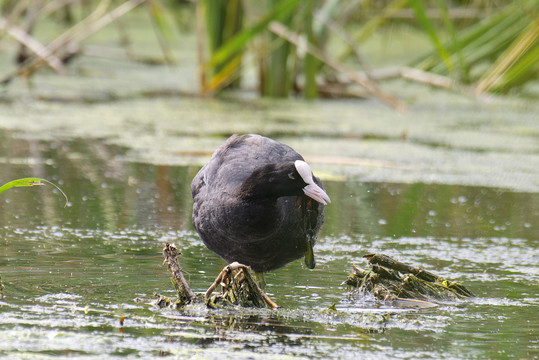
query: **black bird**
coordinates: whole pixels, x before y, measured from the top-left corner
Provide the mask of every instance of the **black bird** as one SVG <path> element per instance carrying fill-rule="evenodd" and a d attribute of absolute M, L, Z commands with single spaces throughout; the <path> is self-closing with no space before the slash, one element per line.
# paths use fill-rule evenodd
<path fill-rule="evenodd" d="M 193 179 L 191 187 L 193 202 L 193 224 L 205 245 L 229 263 L 236 262 L 249 266 L 257 273 L 267 272 L 281 267 L 305 255 L 305 263 L 310 268 L 314 267 L 314 257 L 312 249 L 316 235 L 323 221 L 324 205 L 330 202 L 330 198 L 323 189 L 321 181 L 312 175 L 310 167 L 299 154 L 290 147 L 263 136 L 250 134 L 251 135 L 233 135 L 215 151 L 210 160 Z"/>

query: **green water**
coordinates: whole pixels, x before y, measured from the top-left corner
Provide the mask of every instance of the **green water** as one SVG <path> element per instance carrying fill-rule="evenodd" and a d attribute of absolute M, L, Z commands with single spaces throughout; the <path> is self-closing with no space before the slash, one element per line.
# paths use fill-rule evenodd
<path fill-rule="evenodd" d="M 58 183 L 71 199 L 65 209 L 61 195 L 46 187 L 13 189 L 0 195 L 0 274 L 4 288 L 0 308 L 0 357 L 22 359 L 70 357 L 79 358 L 254 358 L 362 358 L 531 359 L 539 357 L 539 194 L 488 187 L 417 183 L 361 182 L 356 178 L 325 181 L 331 201 L 315 252 L 318 266 L 310 272 L 299 260 L 266 276 L 268 294 L 282 307 L 277 310 L 209 310 L 201 306 L 184 310 L 158 309 L 134 299 L 151 300 L 154 293 L 172 296 L 174 292 L 160 253 L 165 242 L 173 242 L 183 250 L 181 261 L 194 292 L 205 291 L 225 263 L 201 244 L 191 225 L 190 181 L 200 166 L 159 165 L 127 160 L 129 151 L 104 139 L 39 140 L 13 132 L 0 131 L 3 182 L 32 174 Z M 364 267 L 363 253 L 384 252 L 412 265 L 420 265 L 442 276 L 464 283 L 478 298 L 427 309 L 400 308 L 347 292 L 341 284 L 354 264 Z M 337 312 L 326 310 L 335 303 Z"/>
<path fill-rule="evenodd" d="M 179 66 L 150 66 L 132 61 L 115 44 L 120 32 L 112 25 L 83 44 L 101 56 L 79 55 L 68 64 L 69 76 L 59 76 L 44 69 L 28 79 L 21 76 L 0 91 L 0 183 L 27 176 L 46 178 L 58 184 L 69 195 L 70 203 L 64 209 L 64 198 L 50 187 L 18 188 L 0 194 L 0 275 L 3 288 L 0 304 L 0 359 L 94 358 L 302 359 L 539 359 L 539 132 L 537 86 L 522 90 L 529 98 L 476 98 L 399 80 L 379 83 L 381 87 L 407 105 L 408 111 L 399 113 L 374 100 L 347 99 L 310 101 L 254 99 L 249 90 L 217 99 L 197 98 L 197 41 L 193 33 L 183 34 L 173 49 Z M 311 272 L 299 260 L 266 276 L 268 294 L 282 307 L 277 310 L 209 310 L 201 306 L 183 310 L 157 309 L 146 303 L 156 294 L 175 295 L 160 253 L 165 242 L 172 242 L 182 249 L 181 263 L 195 292 L 205 292 L 225 263 L 201 244 L 191 225 L 190 181 L 212 152 L 231 133 L 259 132 L 287 143 L 306 157 L 316 174 L 322 176 L 331 199 L 315 252 L 318 266 Z M 354 264 L 365 267 L 364 253 L 381 252 L 464 284 L 478 296 L 468 301 L 445 303 L 430 309 L 402 308 L 350 293 L 341 285 Z M 429 40 L 398 27 L 393 33 L 378 33 L 361 48 L 375 67 L 402 64 L 422 51 Z M 131 37 L 130 52 L 160 60 L 160 50 L 145 13 L 143 18 L 126 18 L 122 26 Z M 13 59 L 20 44 L 5 36 L 0 43 L 0 72 L 4 75 L 15 69 Z M 246 60 L 243 89 L 254 89 L 256 76 Z M 48 24 L 34 32 L 42 42 L 56 28 Z"/>

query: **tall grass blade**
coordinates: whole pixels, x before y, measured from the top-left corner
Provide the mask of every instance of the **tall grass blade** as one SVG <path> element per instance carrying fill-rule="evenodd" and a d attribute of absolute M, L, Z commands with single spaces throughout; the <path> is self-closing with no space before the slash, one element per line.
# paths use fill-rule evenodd
<path fill-rule="evenodd" d="M 307 99 L 312 99 L 318 97 L 318 90 L 316 82 L 316 77 L 319 67 L 320 62 L 316 57 L 309 53 L 306 52 L 303 63 L 303 69 L 305 78 L 304 95 Z M 318 47 L 317 38 L 314 33 L 313 24 L 315 4 L 315 0 L 310 0 L 305 8 L 304 24 L 307 42 Z"/>
<path fill-rule="evenodd" d="M 205 24 L 209 42 L 210 51 L 214 52 L 216 50 L 222 45 L 223 24 L 224 18 L 223 13 L 225 12 L 226 0 L 204 0 L 203 2 L 204 10 L 206 18 Z"/>
<path fill-rule="evenodd" d="M 507 89 L 511 83 L 522 83 L 529 70 L 539 68 L 539 48 L 538 44 L 539 32 L 539 20 L 536 19 L 507 49 L 498 59 L 489 70 L 486 71 L 476 88 L 476 92 L 480 93 L 494 89 L 498 91 L 502 91 Z M 528 76 L 526 80 L 532 78 Z"/>
<path fill-rule="evenodd" d="M 296 54 L 295 47 L 289 42 L 285 41 L 274 33 L 270 33 L 266 35 L 266 50 L 267 54 L 261 64 L 261 68 L 260 91 L 263 96 L 278 97 L 287 97 L 290 93 L 294 81 L 296 60 Z M 295 11 L 281 18 L 282 23 L 289 27 L 303 28 L 301 21 L 302 16 L 306 7 L 302 7 L 300 3 Z M 269 3 L 272 9 L 279 6 L 287 0 L 270 0 Z M 295 24 L 295 20 L 300 21 L 300 24 Z"/>
<path fill-rule="evenodd" d="M 458 63 L 463 73 L 463 79 L 466 83 L 477 82 L 476 89 L 478 93 L 489 91 L 506 91 L 512 87 L 524 83 L 530 79 L 535 78 L 539 61 L 537 53 L 538 21 L 536 0 L 520 0 L 508 4 L 491 16 L 456 33 L 454 38 L 443 46 L 450 54 L 452 61 Z M 437 51 L 433 51 L 413 62 L 412 66 L 444 75 L 448 73 L 448 68 L 439 62 L 439 57 Z"/>
<path fill-rule="evenodd" d="M 216 92 L 220 88 L 222 88 L 233 82 L 237 79 L 233 75 L 239 76 L 237 69 L 241 66 L 242 56 L 238 55 L 227 62 L 222 68 L 220 72 L 213 76 L 208 84 L 205 84 L 205 91 L 212 93 Z"/>
<path fill-rule="evenodd" d="M 428 17 L 422 0 L 409 0 L 409 3 L 413 10 L 415 14 L 417 20 L 422 27 L 433 43 L 438 54 L 450 72 L 453 72 L 454 66 L 452 61 L 447 50 L 441 41 L 435 28 L 432 23 Z"/>
<path fill-rule="evenodd" d="M 256 37 L 266 30 L 271 21 L 282 19 L 292 13 L 296 8 L 300 0 L 289 0 L 287 1 L 283 1 L 270 12 L 250 27 L 246 28 L 239 32 L 216 50 L 208 61 L 204 65 L 204 69 L 207 70 L 218 65 L 226 62 L 231 58 L 244 51 L 245 47 Z M 223 84 L 227 77 L 222 76 Z M 213 76 L 220 76 L 218 73 Z"/>
<path fill-rule="evenodd" d="M 165 61 L 170 64 L 175 64 L 176 61 L 171 48 L 169 44 L 173 43 L 176 37 L 175 34 L 176 32 L 172 22 L 168 16 L 167 10 L 159 0 L 146 0 L 148 9 L 156 31 L 156 35 L 164 57 Z"/>
<path fill-rule="evenodd" d="M 491 24 L 486 24 L 490 27 L 479 36 L 471 40 L 466 46 L 462 47 L 461 51 L 468 67 L 471 68 L 476 65 L 480 65 L 486 61 L 490 62 L 497 58 L 502 51 L 507 48 L 517 35 L 525 26 L 520 15 L 516 14 L 510 14 L 499 22 L 495 22 Z M 442 71 L 441 66 L 437 65 L 431 69 L 437 73 Z"/>
<path fill-rule="evenodd" d="M 244 10 L 242 0 L 205 0 L 203 3 L 203 9 L 205 16 L 206 33 L 208 38 L 210 52 L 213 54 L 226 42 L 242 30 L 243 26 Z M 226 83 L 228 87 L 239 87 L 240 81 L 240 70 L 242 55 L 240 51 L 226 61 L 210 66 L 208 70 L 210 77 L 210 84 L 203 84 L 204 91 L 214 91 L 218 90 L 219 86 L 215 86 L 222 80 L 222 84 Z"/>
<path fill-rule="evenodd" d="M 537 79 L 539 72 L 539 46 L 536 46 L 520 58 L 518 62 L 509 67 L 500 79 L 489 87 L 483 91 L 506 92 L 516 86 L 520 86 L 533 79 Z"/>
<path fill-rule="evenodd" d="M 204 6 L 200 0 L 196 6 L 196 29 L 197 51 L 197 58 L 198 60 L 197 65 L 198 81 L 199 89 L 204 89 L 206 85 L 206 78 L 207 80 L 206 72 L 204 66 L 206 62 L 206 31 L 204 21 Z"/>
<path fill-rule="evenodd" d="M 281 23 L 276 22 L 272 22 L 269 27 L 270 30 L 295 45 L 301 50 L 309 53 L 331 68 L 342 74 L 363 87 L 373 95 L 398 110 L 405 110 L 405 106 L 392 96 L 380 90 L 376 84 L 366 77 L 361 75 L 355 71 L 350 69 L 345 65 L 332 59 L 325 53 L 311 44 L 306 44 L 300 40 L 299 35 L 290 30 Z"/>
<path fill-rule="evenodd" d="M 367 21 L 365 25 L 361 29 L 355 37 L 357 42 L 361 43 L 367 39 L 372 36 L 376 29 L 383 25 L 387 22 L 389 17 L 405 7 L 409 4 L 409 0 L 394 0 L 384 7 L 380 15 L 375 16 Z"/>
<path fill-rule="evenodd" d="M 450 36 L 450 45 L 458 61 L 459 69 L 460 73 L 460 77 L 466 80 L 468 77 L 468 69 L 464 60 L 461 47 L 458 46 L 458 42 L 457 35 L 454 24 L 449 14 L 449 10 L 447 4 L 445 0 L 435 0 L 441 13 L 442 19 L 446 30 Z"/>
<path fill-rule="evenodd" d="M 370 37 L 371 37 L 376 30 L 387 22 L 389 17 L 401 9 L 405 8 L 408 4 L 409 0 L 393 0 L 383 8 L 379 14 L 369 19 L 361 28 L 358 33 L 353 36 L 354 43 L 360 44 L 362 43 Z M 337 58 L 340 61 L 342 61 L 354 53 L 355 51 L 354 47 L 350 46 L 345 48 L 342 52 Z"/>

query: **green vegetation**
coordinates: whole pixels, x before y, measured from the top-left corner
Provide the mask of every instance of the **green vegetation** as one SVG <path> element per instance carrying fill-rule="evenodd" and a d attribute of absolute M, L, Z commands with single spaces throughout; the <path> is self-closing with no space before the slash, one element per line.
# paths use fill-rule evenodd
<path fill-rule="evenodd" d="M 11 188 L 16 187 L 23 187 L 42 186 L 46 184 L 49 184 L 55 187 L 64 197 L 66 201 L 66 207 L 68 203 L 67 196 L 58 186 L 51 182 L 45 179 L 37 178 L 22 178 L 20 179 L 14 180 L 7 183 L 0 187 L 0 193 L 1 193 Z"/>
<path fill-rule="evenodd" d="M 222 46 L 228 42 L 242 30 L 244 10 L 243 3 L 239 0 L 204 0 L 201 5 L 202 10 L 205 14 L 205 27 L 209 43 L 208 46 L 212 53 L 217 52 Z M 208 67 L 210 71 L 208 76 L 211 80 L 209 83 L 203 82 L 206 86 L 204 89 L 205 93 L 211 91 L 218 87 L 223 87 L 226 83 L 230 88 L 235 88 L 239 87 L 240 81 L 240 73 L 239 69 L 242 59 L 243 49 L 238 47 L 227 54 L 226 60 L 215 63 Z"/>
<path fill-rule="evenodd" d="M 379 83 L 384 79 L 397 76 L 455 90 L 471 88 L 475 93 L 505 93 L 537 78 L 539 71 L 539 5 L 536 0 L 519 0 L 511 2 L 493 1 L 396 0 L 353 2 L 328 0 L 200 1 L 196 4 L 157 0 L 31 1 L 0 0 L 0 41 L 15 40 L 21 45 L 17 55 L 18 66 L 16 71 L 6 74 L 0 72 L 0 82 L 6 84 L 18 76 L 27 76 L 41 68 L 50 67 L 60 74 L 66 74 L 66 64 L 72 57 L 84 55 L 83 42 L 109 24 L 116 23 L 126 48 L 132 40 L 122 29 L 120 19 L 138 9 L 145 9 L 151 21 L 165 61 L 174 65 L 173 47 L 182 41 L 173 40 L 177 32 L 174 17 L 180 22 L 180 11 L 195 14 L 199 60 L 199 89 L 202 94 L 214 94 L 228 88 L 238 88 L 245 69 L 253 66 L 257 69 L 259 93 L 264 96 L 287 97 L 296 93 L 308 98 L 323 96 L 374 96 L 396 108 L 400 107 L 399 101 L 383 91 Z M 430 41 L 433 47 L 410 62 L 396 63 L 396 70 L 387 72 L 377 67 L 371 68 L 362 47 L 379 33 L 402 27 L 413 30 Z M 34 33 L 37 25 L 54 20 L 57 34 L 51 38 L 43 38 Z M 188 31 L 193 24 L 188 22 L 183 28 Z"/>
<path fill-rule="evenodd" d="M 478 22 L 466 27 L 457 33 L 455 27 L 449 18 L 443 20 L 448 24 L 447 28 L 451 36 L 448 42 L 442 43 L 432 25 L 425 15 L 424 10 L 420 5 L 414 8 L 423 28 L 436 46 L 436 50 L 416 61 L 412 65 L 424 70 L 446 75 L 450 75 L 463 83 L 473 83 L 477 93 L 489 91 L 494 92 L 505 92 L 532 79 L 536 79 L 539 72 L 539 4 L 534 0 L 528 1 L 513 1 L 495 13 Z M 442 8 L 442 14 L 447 13 L 447 8 Z"/>
<path fill-rule="evenodd" d="M 369 254 L 362 256 L 369 261 L 371 269 L 365 270 L 353 265 L 354 270 L 343 283 L 361 294 L 368 293 L 383 301 L 404 301 L 413 306 L 434 306 L 436 301 L 449 301 L 472 297 L 475 297 L 466 287 L 459 283 L 445 279 L 419 267 L 413 267 L 398 261 L 384 254 Z"/>

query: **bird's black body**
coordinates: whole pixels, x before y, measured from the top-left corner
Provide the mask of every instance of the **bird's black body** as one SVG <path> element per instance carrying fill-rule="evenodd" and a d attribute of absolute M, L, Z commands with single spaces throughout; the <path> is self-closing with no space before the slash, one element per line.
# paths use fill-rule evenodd
<path fill-rule="evenodd" d="M 294 161 L 304 159 L 290 147 L 268 138 L 257 135 L 234 135 L 216 150 L 209 162 L 202 168 L 192 181 L 193 211 L 193 224 L 205 245 L 229 263 L 236 261 L 249 266 L 256 272 L 264 272 L 276 269 L 306 254 L 314 244 L 314 238 L 323 221 L 323 205 L 306 196 L 302 190 L 306 184 L 294 167 Z M 314 182 L 321 187 L 320 179 L 314 178 Z"/>

